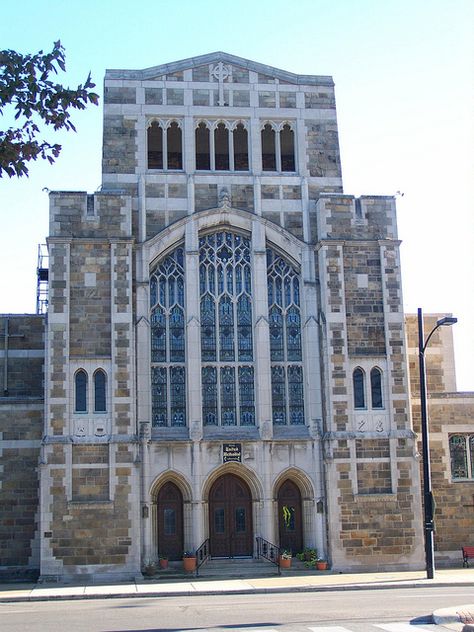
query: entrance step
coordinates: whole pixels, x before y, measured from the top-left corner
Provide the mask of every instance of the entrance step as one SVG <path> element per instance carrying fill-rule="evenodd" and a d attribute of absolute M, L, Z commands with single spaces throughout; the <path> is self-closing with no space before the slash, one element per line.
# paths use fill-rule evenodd
<path fill-rule="evenodd" d="M 270 562 L 262 558 L 258 559 L 248 558 L 215 558 L 207 560 L 199 569 L 198 574 L 199 578 L 208 580 L 214 578 L 219 579 L 230 578 L 243 579 L 247 578 L 268 577 L 278 575 L 278 567 Z M 181 561 L 169 563 L 169 568 L 165 570 L 159 569 L 151 579 L 156 579 L 172 581 L 175 580 L 185 580 L 194 581 L 197 574 L 185 572 Z M 308 569 L 303 562 L 299 561 L 297 558 L 293 558 L 291 568 L 281 570 L 281 576 L 288 576 L 312 574 L 316 572 L 314 568 Z"/>

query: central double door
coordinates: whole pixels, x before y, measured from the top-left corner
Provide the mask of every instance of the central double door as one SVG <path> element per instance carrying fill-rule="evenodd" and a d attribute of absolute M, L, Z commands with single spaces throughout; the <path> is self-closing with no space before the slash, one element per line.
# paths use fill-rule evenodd
<path fill-rule="evenodd" d="M 225 474 L 215 481 L 211 488 L 209 495 L 210 551 L 212 557 L 227 557 L 252 556 L 253 550 L 252 502 L 250 489 L 243 480 L 232 474 Z"/>

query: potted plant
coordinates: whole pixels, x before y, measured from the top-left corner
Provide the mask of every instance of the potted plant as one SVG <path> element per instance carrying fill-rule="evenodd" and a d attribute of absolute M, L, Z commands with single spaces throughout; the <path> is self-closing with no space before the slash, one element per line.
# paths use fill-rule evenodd
<path fill-rule="evenodd" d="M 152 558 L 148 558 L 143 562 L 142 569 L 142 574 L 147 577 L 151 577 L 155 575 L 157 568 L 157 566 L 156 559 Z"/>
<path fill-rule="evenodd" d="M 168 569 L 168 557 L 164 555 L 161 555 L 159 559 L 159 565 L 161 569 Z"/>
<path fill-rule="evenodd" d="M 280 568 L 286 568 L 286 569 L 291 567 L 292 555 L 292 554 L 291 550 L 286 549 L 282 549 L 280 552 L 280 556 L 279 561 Z"/>
<path fill-rule="evenodd" d="M 196 569 L 196 556 L 195 552 L 191 551 L 185 551 L 183 554 L 183 566 L 185 571 L 188 572 L 194 572 Z"/>
<path fill-rule="evenodd" d="M 316 566 L 317 570 L 321 570 L 322 571 L 327 570 L 328 566 L 328 561 L 321 558 L 318 558 L 316 561 Z"/>

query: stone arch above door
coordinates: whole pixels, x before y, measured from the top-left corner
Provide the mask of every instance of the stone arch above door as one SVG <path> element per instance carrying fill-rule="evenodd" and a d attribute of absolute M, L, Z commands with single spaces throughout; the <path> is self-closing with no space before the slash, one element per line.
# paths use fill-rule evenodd
<path fill-rule="evenodd" d="M 228 463 L 219 467 L 209 474 L 208 478 L 205 480 L 202 491 L 202 497 L 204 500 L 208 500 L 210 490 L 215 481 L 224 474 L 229 473 L 234 474 L 244 480 L 250 490 L 253 502 L 260 501 L 263 497 L 263 488 L 256 474 L 243 464 L 235 463 Z"/>
<path fill-rule="evenodd" d="M 181 493 L 183 497 L 183 502 L 188 503 L 192 501 L 192 493 L 191 486 L 185 478 L 179 473 L 172 471 L 167 471 L 160 475 L 155 479 L 150 487 L 149 497 L 150 497 L 152 503 L 156 503 L 159 490 L 166 482 L 170 482 L 174 483 Z"/>

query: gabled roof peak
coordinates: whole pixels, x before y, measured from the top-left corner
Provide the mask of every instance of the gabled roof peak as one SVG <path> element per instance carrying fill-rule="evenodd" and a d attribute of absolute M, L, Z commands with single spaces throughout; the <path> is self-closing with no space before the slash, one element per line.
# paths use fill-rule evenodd
<path fill-rule="evenodd" d="M 221 51 L 214 52 L 140 70 L 126 70 L 112 69 L 106 70 L 105 79 L 142 80 L 150 80 L 164 75 L 195 68 L 200 66 L 222 62 L 243 68 L 291 83 L 307 85 L 334 85 L 331 76 L 309 75 L 300 75 L 257 62 Z"/>

